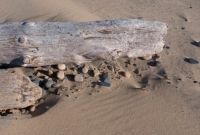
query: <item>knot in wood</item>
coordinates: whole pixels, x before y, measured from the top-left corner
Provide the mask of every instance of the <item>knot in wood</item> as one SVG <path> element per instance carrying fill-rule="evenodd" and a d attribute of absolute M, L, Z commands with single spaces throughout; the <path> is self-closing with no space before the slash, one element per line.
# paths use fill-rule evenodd
<path fill-rule="evenodd" d="M 26 38 L 22 37 L 20 37 L 19 36 L 18 41 L 20 44 L 24 44 L 26 42 Z"/>

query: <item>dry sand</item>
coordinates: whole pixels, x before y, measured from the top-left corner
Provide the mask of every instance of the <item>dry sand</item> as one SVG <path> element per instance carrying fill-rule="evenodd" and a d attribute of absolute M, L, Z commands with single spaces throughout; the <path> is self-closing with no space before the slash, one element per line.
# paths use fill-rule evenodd
<path fill-rule="evenodd" d="M 200 135 L 200 76 L 200 66 L 187 63 L 182 59 L 190 57 L 200 60 L 199 52 L 200 48 L 191 44 L 191 42 L 200 41 L 200 4 L 199 0 L 115 0 L 112 1 L 108 0 L 17 0 L 0 0 L 0 22 L 27 21 L 60 21 L 64 22 L 73 21 L 85 21 L 109 19 L 120 18 L 131 18 L 147 20 L 154 20 L 167 23 L 169 27 L 167 36 L 165 37 L 166 45 L 172 48 L 169 50 L 165 49 L 160 53 L 162 65 L 159 67 L 147 67 L 147 61 L 136 59 L 137 66 L 141 71 L 142 76 L 138 76 L 133 73 L 134 69 L 128 68 L 132 75 L 130 79 L 125 78 L 120 82 L 112 82 L 112 87 L 108 88 L 94 88 L 82 87 L 82 91 L 76 93 L 70 97 L 51 97 L 42 105 L 38 107 L 44 110 L 32 116 L 23 116 L 2 117 L 0 121 L 0 135 L 7 135 L 67 135 L 137 135 Z M 140 85 L 144 85 L 148 80 L 149 84 L 145 90 L 140 89 Z M 118 60 L 123 65 L 122 60 Z M 50 109 L 45 109 L 47 105 Z"/>

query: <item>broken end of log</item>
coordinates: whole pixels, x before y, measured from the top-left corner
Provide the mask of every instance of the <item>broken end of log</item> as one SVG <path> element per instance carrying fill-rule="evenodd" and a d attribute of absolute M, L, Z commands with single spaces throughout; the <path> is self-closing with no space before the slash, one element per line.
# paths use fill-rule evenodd
<path fill-rule="evenodd" d="M 14 73 L 0 73 L 0 110 L 4 110 L 18 108 L 24 108 L 35 104 L 36 101 L 42 97 L 42 89 L 38 86 L 32 82 L 31 82 L 29 78 L 23 75 Z"/>

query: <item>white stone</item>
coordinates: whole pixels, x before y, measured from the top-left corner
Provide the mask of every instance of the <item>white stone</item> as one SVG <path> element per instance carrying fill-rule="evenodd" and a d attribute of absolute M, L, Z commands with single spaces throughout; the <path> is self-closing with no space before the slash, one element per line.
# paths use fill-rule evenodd
<path fill-rule="evenodd" d="M 88 67 L 84 67 L 82 70 L 82 71 L 84 74 L 88 73 Z"/>
<path fill-rule="evenodd" d="M 35 111 L 36 106 L 34 105 L 33 107 L 32 105 L 29 109 L 30 113 L 31 112 Z"/>
<path fill-rule="evenodd" d="M 124 71 L 124 75 L 126 78 L 130 78 L 131 76 L 130 72 L 126 71 L 125 73 Z"/>
<path fill-rule="evenodd" d="M 66 69 L 66 65 L 64 64 L 58 64 L 58 69 L 61 70 L 65 70 Z"/>
<path fill-rule="evenodd" d="M 148 55 L 143 57 L 144 60 L 148 60 L 152 59 L 152 55 Z"/>
<path fill-rule="evenodd" d="M 83 82 L 83 76 L 81 74 L 77 74 L 76 76 L 75 74 L 74 81 L 79 82 Z"/>

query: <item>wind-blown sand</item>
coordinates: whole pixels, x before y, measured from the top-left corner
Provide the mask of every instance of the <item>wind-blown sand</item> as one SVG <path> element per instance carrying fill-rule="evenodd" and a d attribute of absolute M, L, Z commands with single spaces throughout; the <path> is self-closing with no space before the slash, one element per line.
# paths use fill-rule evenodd
<path fill-rule="evenodd" d="M 172 49 L 165 49 L 160 53 L 162 65 L 159 67 L 147 67 L 147 61 L 138 59 L 134 61 L 141 72 L 142 76 L 138 76 L 132 71 L 136 70 L 128 68 L 132 75 L 131 79 L 125 78 L 120 83 L 116 82 L 112 82 L 112 87 L 108 88 L 94 88 L 82 87 L 81 91 L 76 93 L 69 98 L 65 97 L 54 97 L 53 95 L 42 105 L 38 107 L 46 110 L 32 116 L 21 116 L 1 117 L 0 124 L 0 134 L 3 135 L 63 135 L 159 135 L 200 135 L 200 69 L 199 64 L 195 65 L 189 64 L 183 60 L 189 57 L 194 58 L 200 61 L 200 55 L 199 57 L 200 48 L 192 44 L 200 41 L 200 4 L 199 0 L 148 0 L 115 0 L 111 1 L 107 0 L 47 0 L 2 0 L 0 3 L 0 22 L 33 21 L 60 21 L 65 22 L 74 21 L 87 21 L 109 19 L 123 18 L 140 19 L 154 21 L 154 20 L 167 23 L 169 28 L 167 36 L 165 38 L 165 44 Z M 144 85 L 147 81 L 149 84 L 145 90 L 140 89 L 140 85 Z M 123 69 L 122 60 L 118 60 L 121 64 Z M 51 106 L 47 110 L 46 106 Z M 164 79 L 166 75 L 168 79 Z"/>

